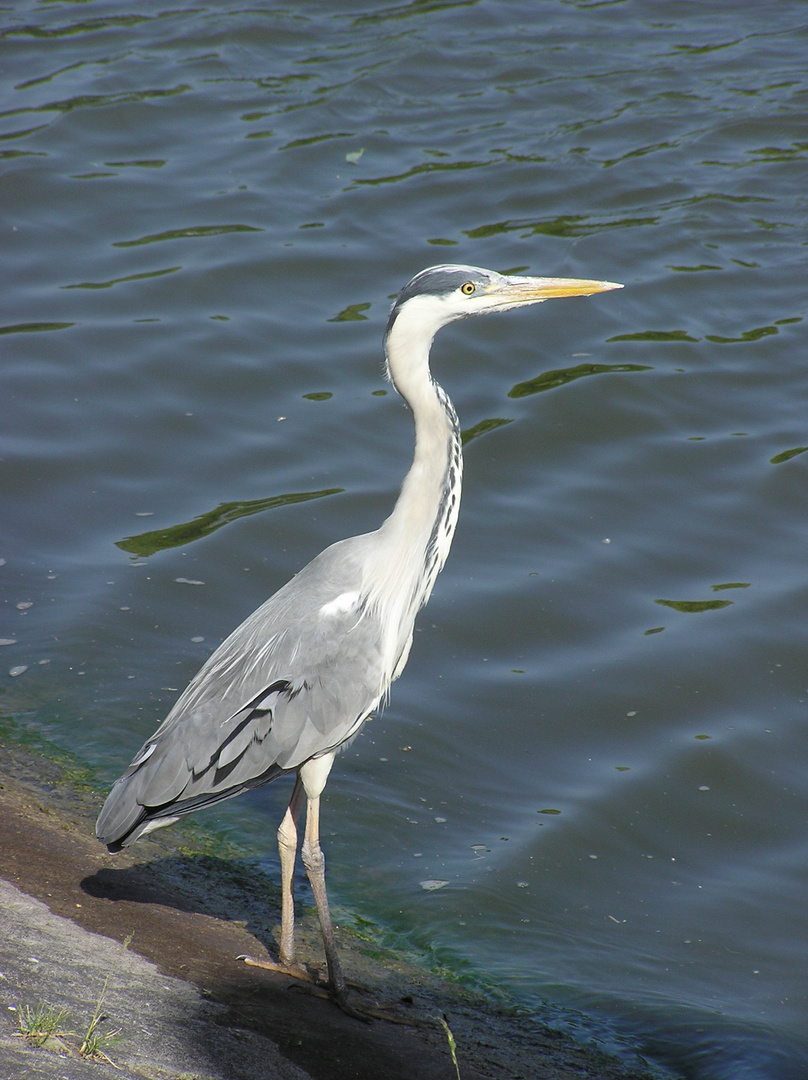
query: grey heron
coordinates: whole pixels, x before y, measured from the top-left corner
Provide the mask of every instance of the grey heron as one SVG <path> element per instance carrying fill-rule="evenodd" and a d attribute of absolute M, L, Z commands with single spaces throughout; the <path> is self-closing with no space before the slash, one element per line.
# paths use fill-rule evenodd
<path fill-rule="evenodd" d="M 586 295 L 622 287 L 607 281 L 509 276 L 471 266 L 441 265 L 422 270 L 397 294 L 383 338 L 389 379 L 412 411 L 415 429 L 415 455 L 392 512 L 376 531 L 339 541 L 321 553 L 232 632 L 197 673 L 155 733 L 144 744 L 109 793 L 97 822 L 97 836 L 114 853 L 153 829 L 173 823 L 182 816 L 267 783 L 286 773 L 296 774 L 292 795 L 278 831 L 282 894 L 282 915 L 278 962 L 263 965 L 298 976 L 303 970 L 295 961 L 293 889 L 299 818 L 305 801 L 306 817 L 301 851 L 321 924 L 330 994 L 350 1013 L 325 888 L 325 862 L 319 841 L 320 798 L 336 755 L 384 700 L 393 681 L 401 674 L 410 652 L 416 615 L 427 601 L 448 554 L 458 517 L 462 466 L 460 428 L 451 401 L 429 372 L 430 347 L 437 331 L 457 319 L 539 303 L 550 298 Z"/>

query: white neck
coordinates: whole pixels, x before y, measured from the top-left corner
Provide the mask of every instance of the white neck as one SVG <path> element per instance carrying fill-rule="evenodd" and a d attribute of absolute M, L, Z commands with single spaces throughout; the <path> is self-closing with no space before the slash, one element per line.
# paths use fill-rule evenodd
<path fill-rule="evenodd" d="M 447 395 L 432 379 L 429 368 L 429 350 L 437 326 L 424 329 L 422 319 L 414 329 L 407 317 L 399 317 L 390 328 L 386 341 L 388 371 L 394 386 L 411 408 L 415 426 L 415 448 L 413 461 L 393 510 L 377 532 L 377 557 L 370 570 L 368 594 L 371 603 L 379 608 L 384 626 L 390 627 L 386 653 L 391 666 L 390 679 L 395 678 L 406 660 L 414 618 L 429 596 L 448 555 L 458 516 L 462 468 L 461 444 L 456 415 Z"/>

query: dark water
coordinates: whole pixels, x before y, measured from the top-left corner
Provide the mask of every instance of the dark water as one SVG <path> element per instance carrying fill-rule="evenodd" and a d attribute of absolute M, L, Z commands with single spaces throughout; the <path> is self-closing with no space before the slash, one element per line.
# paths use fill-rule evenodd
<path fill-rule="evenodd" d="M 442 333 L 433 360 L 469 434 L 464 502 L 454 551 L 421 623 L 408 669 L 387 709 L 337 763 L 324 812 L 331 887 L 338 903 L 382 924 L 456 968 L 492 978 L 527 1005 L 545 1001 L 601 1021 L 683 1075 L 700 1080 L 795 1080 L 808 1075 L 808 676 L 805 643 L 808 440 L 805 305 L 808 10 L 803 2 L 574 3 L 555 0 L 210 6 L 141 2 L 7 3 L 0 33 L 2 270 L 0 637 L 5 710 L 115 778 L 212 646 L 327 542 L 376 526 L 388 511 L 412 449 L 409 417 L 381 378 L 380 340 L 390 296 L 420 267 L 444 261 L 625 282 L 625 291 L 464 324 Z M 271 861 L 275 826 L 288 791 L 281 784 L 227 806 L 207 820 Z"/>

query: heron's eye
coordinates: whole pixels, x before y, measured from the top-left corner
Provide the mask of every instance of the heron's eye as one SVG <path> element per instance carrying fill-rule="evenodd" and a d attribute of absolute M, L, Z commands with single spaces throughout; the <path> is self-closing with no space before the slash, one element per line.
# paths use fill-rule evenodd
<path fill-rule="evenodd" d="M 460 290 L 464 295 L 468 296 L 472 295 L 475 291 L 475 285 L 471 282 L 467 282 L 462 285 Z"/>

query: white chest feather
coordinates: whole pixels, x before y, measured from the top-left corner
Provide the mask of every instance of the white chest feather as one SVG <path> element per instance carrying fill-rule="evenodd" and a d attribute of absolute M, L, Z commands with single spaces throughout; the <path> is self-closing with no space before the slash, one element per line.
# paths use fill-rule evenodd
<path fill-rule="evenodd" d="M 322 618 L 328 618 L 347 613 L 357 606 L 359 599 L 359 592 L 355 591 L 349 591 L 341 594 L 325 604 L 321 607 L 319 613 Z"/>

